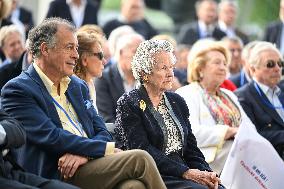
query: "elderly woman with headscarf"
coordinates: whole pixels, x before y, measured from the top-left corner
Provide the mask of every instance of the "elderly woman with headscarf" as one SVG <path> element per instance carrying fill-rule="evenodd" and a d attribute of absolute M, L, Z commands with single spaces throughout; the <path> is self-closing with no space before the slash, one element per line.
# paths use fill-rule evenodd
<path fill-rule="evenodd" d="M 220 87 L 226 78 L 228 67 L 229 58 L 228 51 L 218 42 L 209 42 L 199 47 L 193 47 L 191 56 L 189 57 L 188 74 L 188 81 L 190 84 L 179 89 L 175 92 L 182 96 L 185 100 L 187 104 L 189 112 L 189 119 L 193 132 L 196 137 L 198 146 L 200 148 L 211 168 L 219 174 L 222 170 L 226 160 L 235 136 L 240 125 L 252 124 L 240 105 L 236 96 L 230 91 Z"/>
<path fill-rule="evenodd" d="M 162 40 L 152 40 L 141 43 L 137 49 L 132 61 L 132 69 L 134 77 L 141 84 L 138 88 L 124 94 L 118 101 L 115 134 L 117 140 L 123 149 L 143 149 L 150 153 L 154 159 L 168 189 L 211 188 L 222 188 L 220 184 L 220 180 L 215 172 L 212 172 L 203 155 L 197 146 L 195 138 L 191 131 L 191 126 L 188 119 L 188 109 L 185 102 L 179 95 L 167 91 L 171 89 L 173 78 L 173 70 L 175 62 L 175 58 L 173 52 L 173 47 L 169 42 Z"/>

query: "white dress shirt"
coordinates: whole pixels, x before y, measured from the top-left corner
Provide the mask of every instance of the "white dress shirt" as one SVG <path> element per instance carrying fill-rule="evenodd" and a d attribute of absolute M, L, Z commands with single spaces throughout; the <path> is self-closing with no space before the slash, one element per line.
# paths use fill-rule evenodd
<path fill-rule="evenodd" d="M 85 0 L 81 0 L 81 4 L 79 6 L 76 4 L 74 4 L 72 0 L 66 0 L 66 2 L 68 5 L 69 6 L 72 18 L 73 21 L 76 27 L 77 28 L 78 28 L 82 25 L 84 17 L 85 10 L 87 3 L 87 1 Z"/>
<path fill-rule="evenodd" d="M 257 83 L 259 87 L 266 96 L 271 104 L 275 107 L 277 107 L 278 108 L 274 108 L 282 119 L 284 122 L 284 113 L 283 106 L 280 101 L 278 96 L 280 95 L 281 91 L 281 89 L 277 86 L 273 89 L 259 82 L 254 79 L 256 83 Z M 265 100 L 264 98 L 263 100 Z"/>

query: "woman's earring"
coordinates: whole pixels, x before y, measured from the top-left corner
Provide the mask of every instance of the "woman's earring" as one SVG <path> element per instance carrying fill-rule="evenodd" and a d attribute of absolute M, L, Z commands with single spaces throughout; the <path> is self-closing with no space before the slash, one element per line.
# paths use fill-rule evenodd
<path fill-rule="evenodd" d="M 148 81 L 148 76 L 143 76 L 143 82 L 147 83 Z"/>
<path fill-rule="evenodd" d="M 199 77 L 201 81 L 203 78 L 203 73 L 201 72 L 199 72 Z"/>

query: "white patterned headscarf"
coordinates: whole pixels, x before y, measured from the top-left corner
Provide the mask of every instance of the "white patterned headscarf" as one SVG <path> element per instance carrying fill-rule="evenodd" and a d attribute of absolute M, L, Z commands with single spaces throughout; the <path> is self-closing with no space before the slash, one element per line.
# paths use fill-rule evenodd
<path fill-rule="evenodd" d="M 173 52 L 174 48 L 171 43 L 165 40 L 160 40 L 150 39 L 152 40 L 147 40 L 141 43 L 137 49 L 135 54 L 131 63 L 131 66 L 134 78 L 139 82 L 143 81 L 142 80 L 142 72 L 149 75 L 152 73 L 153 68 L 156 63 L 155 58 L 154 60 L 154 55 L 163 51 L 167 52 L 172 53 L 172 62 L 176 62 L 175 56 L 174 56 Z"/>

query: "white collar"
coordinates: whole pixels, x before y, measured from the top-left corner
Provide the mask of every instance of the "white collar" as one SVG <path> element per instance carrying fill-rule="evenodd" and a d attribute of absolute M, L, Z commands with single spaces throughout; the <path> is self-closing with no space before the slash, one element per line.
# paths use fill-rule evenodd
<path fill-rule="evenodd" d="M 281 93 L 281 89 L 276 85 L 274 89 L 273 89 L 268 86 L 264 84 L 259 82 L 254 78 L 253 80 L 257 83 L 260 88 L 266 96 L 269 95 L 270 92 L 272 92 L 272 94 L 276 94 L 277 96 Z"/>

